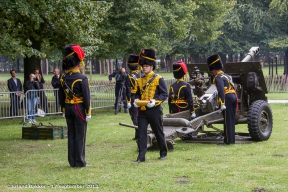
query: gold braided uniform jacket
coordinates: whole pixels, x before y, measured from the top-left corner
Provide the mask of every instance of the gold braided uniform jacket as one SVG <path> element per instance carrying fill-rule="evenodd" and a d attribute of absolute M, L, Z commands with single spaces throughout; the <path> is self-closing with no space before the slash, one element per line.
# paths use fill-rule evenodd
<path fill-rule="evenodd" d="M 148 85 L 147 84 L 152 77 L 157 74 L 155 74 L 153 71 L 148 74 L 146 74 L 142 77 L 137 80 L 137 93 L 136 91 L 135 99 L 146 100 L 155 99 L 155 107 L 160 105 L 167 99 L 168 95 L 167 86 L 162 76 L 157 75 L 153 81 L 149 84 Z M 145 106 L 141 106 L 139 110 L 143 110 L 150 109 Z M 145 86 L 146 85 L 147 85 L 146 88 L 145 90 L 143 89 Z"/>
<path fill-rule="evenodd" d="M 235 94 L 236 96 L 236 93 L 231 83 L 232 79 L 229 79 L 232 77 L 230 77 L 222 71 L 221 71 L 214 77 L 213 82 L 213 84 L 215 84 L 217 88 L 218 94 L 218 100 L 221 106 L 225 104 L 225 95 L 231 93 Z"/>
<path fill-rule="evenodd" d="M 126 91 L 126 101 L 129 103 L 134 102 L 135 95 L 137 91 L 137 82 L 138 78 L 142 77 L 143 76 L 141 71 L 139 70 L 132 70 L 126 77 L 125 81 Z"/>
<path fill-rule="evenodd" d="M 83 104 L 84 109 L 86 117 L 91 115 L 90 94 L 90 86 L 88 78 L 84 75 L 78 70 L 70 70 L 67 74 L 63 74 L 60 78 L 59 96 L 59 100 L 63 114 L 65 114 L 65 104 Z M 65 82 L 69 88 L 69 89 L 66 87 Z"/>

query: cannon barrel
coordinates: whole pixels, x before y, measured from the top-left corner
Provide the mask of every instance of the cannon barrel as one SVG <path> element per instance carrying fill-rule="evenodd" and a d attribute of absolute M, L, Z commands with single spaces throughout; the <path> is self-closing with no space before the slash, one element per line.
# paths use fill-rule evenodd
<path fill-rule="evenodd" d="M 249 51 L 245 58 L 240 62 L 247 62 L 251 59 L 256 55 L 259 53 L 260 49 L 259 47 L 252 47 Z"/>

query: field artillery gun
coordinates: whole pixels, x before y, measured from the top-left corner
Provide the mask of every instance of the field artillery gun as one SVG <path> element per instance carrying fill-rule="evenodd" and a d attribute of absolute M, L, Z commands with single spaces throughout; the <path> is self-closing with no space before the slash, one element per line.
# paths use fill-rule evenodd
<path fill-rule="evenodd" d="M 267 94 L 267 90 L 260 62 L 247 62 L 259 52 L 259 47 L 252 47 L 246 57 L 241 62 L 227 63 L 224 66 L 224 72 L 232 77 L 237 95 L 238 105 L 235 122 L 237 124 L 248 124 L 248 133 L 242 133 L 236 132 L 237 136 L 242 137 L 246 140 L 251 141 L 263 141 L 268 140 L 272 132 L 273 122 L 273 117 L 271 109 L 268 103 L 265 94 Z M 197 116 L 195 119 L 190 119 L 190 111 L 185 111 L 173 114 L 168 114 L 163 117 L 163 127 L 167 144 L 169 150 L 173 150 L 174 140 L 179 137 L 188 142 L 223 142 L 222 136 L 223 130 L 217 128 L 212 124 L 224 124 L 224 119 L 221 110 L 219 109 L 217 87 L 213 84 L 211 84 L 213 77 L 206 63 L 198 64 L 189 64 L 187 65 L 189 73 L 192 73 L 196 66 L 203 76 L 204 85 L 208 88 L 202 96 L 194 92 L 195 96 L 194 103 Z M 147 148 L 152 148 L 157 147 L 157 141 L 152 131 L 148 129 L 147 144 Z M 204 78 L 204 74 L 208 74 L 208 78 Z M 205 126 L 211 130 L 205 131 Z M 128 126 L 125 124 L 121 124 L 119 125 Z M 187 82 L 192 84 L 191 81 Z"/>

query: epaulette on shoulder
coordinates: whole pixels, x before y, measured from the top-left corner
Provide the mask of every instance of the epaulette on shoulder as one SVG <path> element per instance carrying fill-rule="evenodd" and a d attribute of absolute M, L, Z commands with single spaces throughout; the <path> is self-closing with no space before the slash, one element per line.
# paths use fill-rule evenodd
<path fill-rule="evenodd" d="M 154 75 L 158 78 L 164 78 L 158 74 L 156 74 Z"/>

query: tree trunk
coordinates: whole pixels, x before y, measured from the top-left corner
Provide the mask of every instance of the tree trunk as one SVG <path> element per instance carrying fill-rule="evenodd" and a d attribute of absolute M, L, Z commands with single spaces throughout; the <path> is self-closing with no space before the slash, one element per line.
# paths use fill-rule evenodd
<path fill-rule="evenodd" d="M 125 68 L 127 71 L 127 58 L 124 54 L 123 58 L 122 62 L 123 60 L 122 67 Z"/>
<path fill-rule="evenodd" d="M 102 75 L 102 64 L 103 66 L 102 61 L 103 60 L 99 61 L 99 75 Z"/>
<path fill-rule="evenodd" d="M 245 55 L 244 53 L 240 53 L 240 61 L 242 61 L 244 59 Z"/>
<path fill-rule="evenodd" d="M 226 56 L 226 54 L 220 53 L 219 54 L 219 55 L 222 61 L 223 65 L 227 64 L 226 63 L 226 59 L 227 61 Z"/>
<path fill-rule="evenodd" d="M 37 58 L 34 54 L 33 56 L 29 57 L 26 56 L 24 59 L 24 85 L 26 81 L 29 80 L 29 75 L 34 72 L 34 69 L 37 68 L 41 69 L 41 58 Z M 41 43 L 40 41 L 36 41 L 32 36 L 31 39 L 32 43 L 31 47 L 39 51 L 41 51 Z M 24 88 L 25 93 L 26 91 L 25 85 Z M 42 72 L 40 69 L 40 73 L 42 74 Z"/>
<path fill-rule="evenodd" d="M 228 62 L 233 62 L 233 54 L 230 53 L 228 56 Z"/>
<path fill-rule="evenodd" d="M 17 58 L 17 63 L 16 70 L 18 74 L 20 71 L 20 60 L 18 56 Z"/>
<path fill-rule="evenodd" d="M 98 59 L 96 58 L 94 61 L 94 71 L 97 75 L 98 72 L 100 75 L 100 63 Z"/>
<path fill-rule="evenodd" d="M 284 60 L 284 75 L 287 75 L 288 73 L 288 48 L 286 48 Z"/>
<path fill-rule="evenodd" d="M 165 58 L 166 62 L 166 72 L 170 72 L 170 60 L 171 60 L 169 55 L 166 55 L 166 60 Z"/>

